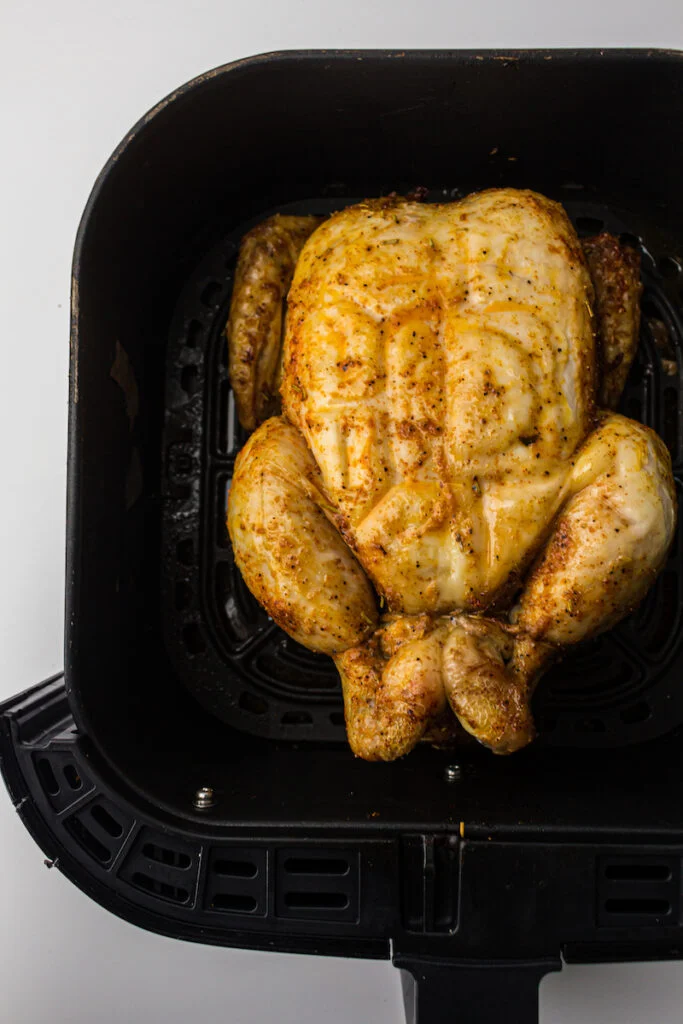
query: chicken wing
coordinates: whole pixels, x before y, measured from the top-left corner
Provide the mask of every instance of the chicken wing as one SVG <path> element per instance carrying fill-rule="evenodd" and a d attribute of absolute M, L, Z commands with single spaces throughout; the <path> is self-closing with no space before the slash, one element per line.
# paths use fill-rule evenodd
<path fill-rule="evenodd" d="M 247 431 L 252 429 L 279 410 L 279 390 L 285 301 L 300 252 L 309 236 L 321 222 L 322 218 L 311 216 L 290 216 L 276 215 L 252 229 L 242 240 L 235 277 L 229 318 L 226 330 L 229 352 L 229 373 L 240 421 Z"/>
<path fill-rule="evenodd" d="M 599 405 L 604 408 L 616 408 L 637 350 L 639 336 L 641 283 L 640 278 L 640 254 L 636 249 L 622 244 L 614 235 L 603 233 L 582 242 L 595 292 L 595 310 L 599 359 L 601 366 L 601 378 L 598 396 Z"/>

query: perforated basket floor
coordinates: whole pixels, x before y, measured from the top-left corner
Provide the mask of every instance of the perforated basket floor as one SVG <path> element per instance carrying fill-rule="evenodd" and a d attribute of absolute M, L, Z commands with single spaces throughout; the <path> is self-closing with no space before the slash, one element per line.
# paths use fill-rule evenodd
<path fill-rule="evenodd" d="M 307 651 L 284 634 L 252 598 L 235 566 L 225 524 L 226 503 L 235 457 L 246 437 L 237 421 L 228 379 L 226 346 L 222 332 L 227 318 L 237 247 L 250 222 L 241 226 L 209 254 L 188 282 L 177 305 L 168 343 L 163 466 L 163 609 L 166 640 L 174 665 L 185 685 L 210 712 L 245 732 L 286 740 L 343 741 L 344 725 L 339 678 L 330 658 Z M 639 609 L 610 632 L 571 651 L 541 684 L 535 701 L 541 744 L 564 746 L 621 746 L 662 734 L 683 720 L 683 574 L 681 570 L 681 524 L 665 569 Z M 640 348 L 622 400 L 622 412 L 655 428 L 672 453 L 679 495 L 683 476 L 683 322 L 680 315 L 683 292 L 681 264 L 660 230 L 591 202 L 560 196 L 581 235 L 591 235 L 604 228 L 641 247 L 644 289 Z M 354 200 L 313 200 L 279 208 L 280 212 L 327 213 Z M 429 197 L 441 200 L 455 191 L 436 190 Z"/>

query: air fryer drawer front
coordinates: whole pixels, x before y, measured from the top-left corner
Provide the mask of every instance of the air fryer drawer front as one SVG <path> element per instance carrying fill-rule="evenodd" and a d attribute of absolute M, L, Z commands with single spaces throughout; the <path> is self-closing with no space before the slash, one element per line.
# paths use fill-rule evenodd
<path fill-rule="evenodd" d="M 215 805 L 200 791 L 189 792 L 186 819 L 175 819 L 135 796 L 100 760 L 74 726 L 60 676 L 8 702 L 0 710 L 0 751 L 4 777 L 17 811 L 46 855 L 46 867 L 59 869 L 94 900 L 133 923 L 173 937 L 236 947 L 392 959 L 403 970 L 407 1020 L 427 1024 L 450 1019 L 442 1014 L 460 1006 L 461 1019 L 493 1024 L 506 1001 L 514 1000 L 517 1021 L 527 1024 L 537 1019 L 537 985 L 546 972 L 560 968 L 560 956 L 573 961 L 680 958 L 683 943 L 681 896 L 683 841 L 680 832 L 555 836 L 542 828 L 501 836 L 465 826 L 422 834 L 373 824 L 361 833 L 336 823 L 312 831 L 293 824 L 276 828 L 255 820 L 228 828 L 217 823 Z"/>

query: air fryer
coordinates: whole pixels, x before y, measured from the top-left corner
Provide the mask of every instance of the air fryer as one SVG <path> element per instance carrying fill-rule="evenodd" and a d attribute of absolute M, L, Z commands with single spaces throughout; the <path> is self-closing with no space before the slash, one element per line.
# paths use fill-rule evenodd
<path fill-rule="evenodd" d="M 487 186 L 531 187 L 563 202 L 581 236 L 606 228 L 641 248 L 644 286 L 641 344 L 623 399 L 623 412 L 656 428 L 671 451 L 678 483 L 682 468 L 683 139 L 683 58 L 665 51 L 306 52 L 273 54 L 237 62 L 201 76 L 165 99 L 132 129 L 101 173 L 84 213 L 76 244 L 72 296 L 65 673 L 3 704 L 0 717 L 2 767 L 12 800 L 48 859 L 97 902 L 134 923 L 175 937 L 230 946 L 392 959 L 402 969 L 409 1022 L 536 1020 L 538 980 L 565 961 L 666 959 L 682 956 L 681 864 L 683 855 L 683 691 L 681 530 L 661 576 L 640 608 L 617 628 L 567 655 L 542 684 L 534 706 L 541 736 L 531 749 L 498 759 L 471 743 L 443 751 L 426 746 L 392 765 L 355 760 L 346 745 L 339 682 L 331 661 L 306 651 L 284 635 L 252 599 L 235 567 L 224 521 L 234 458 L 244 440 L 228 383 L 224 329 L 239 238 L 270 212 L 328 213 L 360 198 L 427 186 L 427 201 L 450 199 Z"/>

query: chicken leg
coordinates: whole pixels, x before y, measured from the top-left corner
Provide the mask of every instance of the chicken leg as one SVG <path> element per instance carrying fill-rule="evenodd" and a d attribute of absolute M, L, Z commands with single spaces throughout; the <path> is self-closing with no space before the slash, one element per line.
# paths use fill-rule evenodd
<path fill-rule="evenodd" d="M 462 614 L 431 619 L 428 615 L 404 616 L 384 624 L 366 644 L 334 656 L 342 681 L 348 737 L 353 753 L 366 760 L 392 760 L 409 752 L 420 740 L 430 738 L 448 704 L 468 733 L 498 753 L 510 753 L 529 743 L 535 734 L 529 703 L 531 676 L 523 659 L 513 660 L 516 640 L 510 627 L 496 620 Z M 554 653 L 546 644 L 529 641 L 525 646 L 535 652 Z"/>
<path fill-rule="evenodd" d="M 670 455 L 660 438 L 650 429 L 620 415 L 606 413 L 577 455 L 568 484 L 567 498 L 544 550 L 530 573 L 511 618 L 521 634 L 556 645 L 574 644 L 610 628 L 641 601 L 665 561 L 675 528 L 676 510 Z"/>
<path fill-rule="evenodd" d="M 377 624 L 376 599 L 366 575 L 328 516 L 334 513 L 323 490 L 319 470 L 299 431 L 281 417 L 272 417 L 253 434 L 237 458 L 230 492 L 227 522 L 236 562 L 250 590 L 271 616 L 290 636 L 310 649 L 331 654 L 364 641 Z"/>

